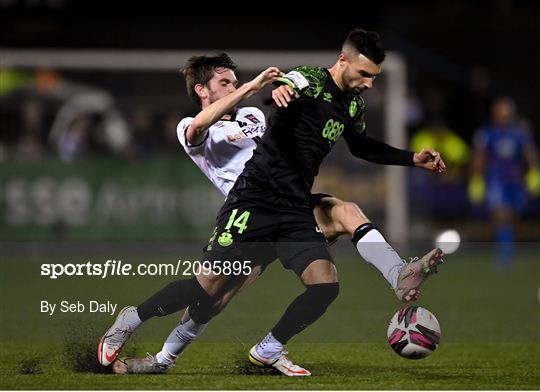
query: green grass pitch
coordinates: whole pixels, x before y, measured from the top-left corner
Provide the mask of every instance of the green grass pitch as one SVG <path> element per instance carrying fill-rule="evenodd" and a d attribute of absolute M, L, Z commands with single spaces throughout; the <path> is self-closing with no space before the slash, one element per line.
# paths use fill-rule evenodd
<path fill-rule="evenodd" d="M 41 277 L 36 263 L 7 258 L 1 264 L 0 286 L 2 314 L 0 320 L 0 389 L 288 389 L 330 390 L 343 389 L 517 389 L 540 390 L 540 361 L 539 246 L 528 246 L 519 249 L 515 264 L 503 271 L 497 268 L 493 251 L 485 248 L 461 249 L 457 254 L 448 256 L 438 275 L 430 278 L 423 288 L 423 297 L 416 303 L 434 312 L 441 324 L 442 340 L 438 349 L 427 359 L 412 361 L 401 358 L 394 353 L 386 342 L 387 323 L 395 311 L 402 307 L 384 281 L 372 267 L 357 260 L 353 251 L 335 252 L 341 283 L 340 297 L 322 318 L 288 345 L 291 359 L 311 370 L 313 377 L 301 379 L 284 377 L 248 364 L 246 352 L 275 323 L 288 304 L 302 289 L 296 278 L 275 262 L 251 288 L 237 296 L 226 310 L 213 321 L 199 342 L 194 343 L 168 375 L 111 375 L 97 365 L 95 353 L 100 336 L 112 321 L 113 316 L 83 313 L 48 316 L 39 312 L 39 300 L 113 300 L 121 307 L 131 303 L 136 304 L 174 278 L 131 277 L 122 279 L 69 278 L 52 281 Z M 147 352 L 155 354 L 178 319 L 178 314 L 151 320 L 136 333 L 125 348 L 126 354 L 142 356 Z M 161 255 L 165 261 L 171 261 L 171 255 Z M 37 255 L 36 260 L 43 262 L 45 256 Z"/>

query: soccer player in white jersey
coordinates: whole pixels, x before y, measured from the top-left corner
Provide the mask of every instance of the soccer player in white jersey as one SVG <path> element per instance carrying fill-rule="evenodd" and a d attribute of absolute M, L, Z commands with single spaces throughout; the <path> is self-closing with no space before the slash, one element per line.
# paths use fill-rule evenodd
<path fill-rule="evenodd" d="M 263 113 L 256 107 L 235 108 L 237 104 L 283 75 L 275 66 L 268 68 L 251 81 L 238 88 L 235 73 L 236 66 L 225 53 L 214 56 L 196 56 L 191 58 L 184 70 L 188 92 L 203 109 L 194 117 L 184 118 L 177 127 L 177 136 L 186 152 L 225 197 L 250 158 L 259 138 L 267 130 Z M 312 202 L 315 217 L 318 225 L 328 239 L 332 240 L 343 234 L 350 234 L 361 257 L 377 268 L 392 287 L 400 301 L 407 302 L 417 300 L 420 285 L 442 260 L 442 253 L 437 248 L 416 262 L 405 264 L 356 204 L 343 201 L 328 195 L 313 195 Z M 235 293 L 255 280 L 262 271 L 261 267 L 255 267 L 251 275 L 221 296 L 220 300 L 214 303 L 208 320 L 194 320 L 188 307 L 180 322 L 171 333 L 159 353 L 154 357 L 127 359 L 114 361 L 120 350 L 131 334 L 146 318 L 141 316 L 136 307 L 128 307 L 121 311 L 116 321 L 101 340 L 98 355 L 100 361 L 104 366 L 113 362 L 113 371 L 117 373 L 163 373 L 173 366 L 177 358 L 204 330 L 210 318 L 222 310 Z M 419 166 L 429 170 L 445 171 L 445 166 L 438 153 L 429 148 L 418 153 Z M 270 365 L 289 376 L 309 376 L 310 372 L 294 364 L 284 355 Z M 283 85 L 273 90 L 272 95 L 276 104 L 281 107 L 286 106 L 295 96 L 291 86 Z M 212 296 L 211 282 L 205 282 L 206 277 L 202 274 L 196 277 L 202 287 Z M 273 344 L 272 335 L 264 340 L 269 347 Z"/>

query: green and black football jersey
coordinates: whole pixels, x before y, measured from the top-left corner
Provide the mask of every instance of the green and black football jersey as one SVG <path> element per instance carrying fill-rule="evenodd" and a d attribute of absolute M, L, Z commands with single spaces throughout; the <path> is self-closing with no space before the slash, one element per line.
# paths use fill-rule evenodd
<path fill-rule="evenodd" d="M 364 117 L 366 108 L 363 99 L 359 96 L 345 93 L 335 84 L 329 71 L 325 68 L 302 66 L 294 69 L 281 78 L 279 82 L 288 84 L 299 94 L 299 98 L 290 103 L 287 108 L 279 108 L 274 103 L 268 123 L 268 128 L 254 152 L 253 157 L 248 161 L 242 174 L 238 179 L 232 191 L 235 196 L 241 199 L 259 200 L 266 205 L 277 206 L 307 206 L 314 178 L 318 173 L 320 165 L 333 146 L 341 137 L 345 138 L 351 150 L 360 149 L 366 138 Z"/>

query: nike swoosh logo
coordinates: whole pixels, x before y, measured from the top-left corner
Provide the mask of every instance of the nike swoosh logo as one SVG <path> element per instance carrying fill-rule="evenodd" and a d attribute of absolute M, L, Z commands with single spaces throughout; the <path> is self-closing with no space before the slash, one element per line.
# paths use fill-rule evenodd
<path fill-rule="evenodd" d="M 116 358 L 117 357 L 119 352 L 120 352 L 120 348 L 119 350 L 117 350 L 111 355 L 105 354 L 105 357 L 108 362 L 113 362 Z"/>
<path fill-rule="evenodd" d="M 108 362 L 112 362 L 115 360 L 122 348 L 121 348 L 117 350 L 110 355 L 106 353 L 105 354 L 105 360 Z M 105 335 L 100 342 L 100 346 L 99 348 L 101 352 L 101 355 L 103 352 L 103 348 L 104 340 L 106 337 Z"/>

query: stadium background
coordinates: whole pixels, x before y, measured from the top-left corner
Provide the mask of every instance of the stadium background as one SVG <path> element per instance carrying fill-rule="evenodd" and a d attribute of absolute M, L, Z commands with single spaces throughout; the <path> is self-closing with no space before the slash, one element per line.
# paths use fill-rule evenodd
<path fill-rule="evenodd" d="M 369 388 L 538 389 L 539 309 L 540 198 L 531 197 L 517 226 L 517 246 L 514 264 L 504 269 L 497 265 L 497 250 L 485 207 L 473 205 L 467 197 L 472 133 L 488 118 L 490 101 L 501 94 L 512 97 L 538 143 L 540 116 L 537 106 L 539 52 L 535 48 L 540 38 L 540 6 L 536 2 L 501 0 L 472 4 L 468 2 L 391 2 L 350 5 L 334 11 L 291 4 L 264 14 L 239 4 L 197 10 L 160 3 L 77 2 L 66 0 L 31 1 L 1 0 L 0 7 L 0 173 L 1 327 L 3 388 L 256 388 L 298 388 L 294 383 L 242 378 L 243 370 L 236 365 L 240 345 L 254 342 L 265 332 L 300 289 L 293 276 L 276 265 L 247 293 L 241 295 L 207 332 L 200 347 L 188 353 L 192 363 L 174 371 L 183 375 L 183 387 L 174 379 L 154 380 L 138 379 L 119 385 L 87 373 L 86 365 L 61 367 L 57 347 L 70 341 L 85 351 L 111 320 L 105 315 L 64 315 L 51 319 L 36 310 L 39 299 L 109 299 L 122 305 L 139 301 L 172 278 L 165 277 L 101 280 L 82 278 L 49 281 L 37 275 L 41 262 L 102 262 L 113 257 L 134 263 L 167 262 L 195 258 L 209 233 L 222 199 L 180 148 L 174 130 L 179 119 L 198 110 L 186 95 L 183 78 L 173 70 L 110 70 L 88 67 L 6 66 L 1 55 L 31 50 L 33 61 L 47 63 L 48 52 L 84 50 L 140 51 L 149 54 L 158 50 L 196 54 L 217 51 L 288 53 L 337 50 L 346 33 L 355 26 L 379 31 L 388 50 L 404 58 L 407 70 L 406 145 L 419 130 L 439 125 L 452 130 L 469 146 L 454 157 L 444 178 L 408 169 L 401 192 L 408 197 L 407 215 L 410 225 L 406 241 L 394 244 L 408 256 L 417 255 L 432 244 L 434 234 L 445 228 L 457 228 L 465 243 L 449 260 L 442 273 L 427 284 L 421 303 L 440 317 L 445 343 L 431 359 L 418 365 L 403 362 L 388 351 L 384 339 L 385 323 L 399 306 L 369 266 L 360 263 L 346 238 L 333 247 L 344 287 L 331 315 L 326 316 L 291 346 L 323 375 L 312 384 L 302 384 L 300 388 L 315 389 Z M 383 169 L 353 160 L 342 143 L 324 164 L 316 188 L 359 203 L 373 220 L 390 232 L 386 222 L 388 190 Z M 369 132 L 384 138 L 386 84 L 384 75 L 367 95 Z M 158 320 L 141 333 L 137 354 L 156 350 L 174 321 L 171 317 L 167 324 Z M 251 102 L 267 108 L 268 90 Z M 239 82 L 246 81 L 256 73 L 239 69 Z M 240 373 L 239 379 L 215 380 L 213 373 L 225 378 Z M 73 349 L 69 358 L 90 359 Z M 33 349 L 22 350 L 17 342 L 30 342 Z M 200 356 L 213 358 L 214 364 L 201 361 Z M 252 309 L 265 308 L 255 318 Z M 53 374 L 61 374 L 65 381 L 59 382 Z M 311 342 L 323 344 L 312 351 Z M 412 373 L 415 381 L 403 380 Z"/>
<path fill-rule="evenodd" d="M 147 3 L 121 3 L 53 1 L 6 1 L 2 2 L 0 47 L 7 51 L 18 49 L 66 49 L 143 50 L 142 54 L 158 50 L 191 52 L 234 51 L 336 51 L 348 30 L 356 25 L 380 31 L 387 49 L 403 56 L 407 69 L 407 95 L 406 122 L 408 142 L 418 130 L 436 126 L 450 129 L 470 145 L 474 131 L 488 119 L 489 104 L 496 95 L 507 95 L 515 99 L 519 113 L 528 121 L 536 137 L 539 120 L 535 94 L 540 85 L 533 75 L 539 61 L 537 51 L 531 50 L 540 35 L 536 19 L 538 6 L 533 2 L 493 1 L 487 6 L 476 6 L 461 2 L 404 6 L 395 1 L 381 5 L 368 4 L 341 15 L 289 4 L 280 15 L 260 15 L 243 6 L 209 9 L 200 15 L 165 4 L 150 8 Z M 179 119 L 197 111 L 185 93 L 183 78 L 172 70 L 91 70 L 79 64 L 78 68 L 30 67 L 4 68 L 2 72 L 0 149 L 2 188 L 0 228 L 3 239 L 113 238 L 111 231 L 124 238 L 184 238 L 195 233 L 201 239 L 212 217 L 200 218 L 188 211 L 203 210 L 192 202 L 210 203 L 213 209 L 220 204 L 203 177 L 193 173 L 195 168 L 176 142 L 175 127 Z M 408 171 L 407 188 L 398 190 L 409 195 L 410 239 L 424 240 L 433 233 L 432 228 L 455 226 L 467 240 L 491 240 L 493 233 L 482 228 L 487 212 L 470 204 L 466 194 L 470 157 L 465 150 L 446 158 L 451 169 L 444 178 Z M 347 180 L 374 167 L 354 161 L 343 148 L 338 159 L 329 159 L 323 170 L 321 189 L 360 203 L 373 219 L 384 226 L 385 182 L 375 178 Z M 540 201 L 532 198 L 518 228 L 519 240 L 535 240 L 539 236 Z M 383 82 L 368 96 L 370 133 L 381 137 Z M 76 111 L 72 100 L 77 93 L 85 96 L 80 114 L 59 118 L 60 109 Z M 62 209 L 84 209 L 87 202 L 93 217 L 69 217 L 71 212 Z M 106 170 L 110 176 L 92 182 L 88 177 L 100 170 Z M 256 73 L 239 70 L 239 80 L 245 81 Z M 205 196 L 191 197 L 188 192 L 200 193 L 206 186 Z M 46 64 L 47 51 L 40 53 L 41 64 Z M 84 182 L 64 184 L 66 177 Z M 66 163 L 61 168 L 51 166 L 54 161 Z M 145 169 L 159 174 L 157 178 L 145 174 Z M 106 230 L 117 224 L 124 230 Z M 38 176 L 39 171 L 57 178 Z"/>

